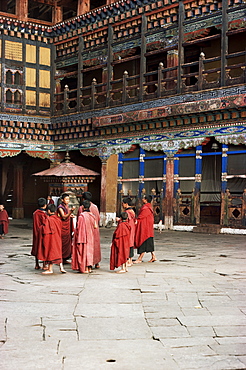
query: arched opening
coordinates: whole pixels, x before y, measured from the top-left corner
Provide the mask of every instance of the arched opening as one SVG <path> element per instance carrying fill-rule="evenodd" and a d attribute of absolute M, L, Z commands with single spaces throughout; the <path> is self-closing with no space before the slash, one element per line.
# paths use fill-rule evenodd
<path fill-rule="evenodd" d="M 17 104 L 21 104 L 21 94 L 17 89 L 14 94 L 14 103 Z"/>
<path fill-rule="evenodd" d="M 14 84 L 16 85 L 20 85 L 21 83 L 21 74 L 17 71 L 16 73 L 15 71 L 14 78 Z"/>
<path fill-rule="evenodd" d="M 6 103 L 12 103 L 12 94 L 11 90 L 8 89 L 6 92 Z"/>
<path fill-rule="evenodd" d="M 6 84 L 8 84 L 12 85 L 13 81 L 12 80 L 12 71 L 8 70 L 6 73 Z"/>

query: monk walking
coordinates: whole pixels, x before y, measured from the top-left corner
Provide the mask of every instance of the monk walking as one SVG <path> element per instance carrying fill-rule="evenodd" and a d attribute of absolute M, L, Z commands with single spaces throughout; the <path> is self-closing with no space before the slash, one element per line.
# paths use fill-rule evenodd
<path fill-rule="evenodd" d="M 33 241 L 31 253 L 35 258 L 35 269 L 40 269 L 38 257 L 38 249 L 40 245 L 41 233 L 41 226 L 44 225 L 45 221 L 47 217 L 46 210 L 46 199 L 44 198 L 39 198 L 38 201 L 38 208 L 33 214 Z"/>
<path fill-rule="evenodd" d="M 124 210 L 128 215 L 128 222 L 130 226 L 131 229 L 130 234 L 130 250 L 129 257 L 127 262 L 127 266 L 132 266 L 132 259 L 134 255 L 134 248 L 135 230 L 135 213 L 133 209 L 132 208 L 132 202 L 131 198 L 123 198 L 122 202 L 122 206 Z"/>
<path fill-rule="evenodd" d="M 84 273 L 91 273 L 92 267 L 94 260 L 94 229 L 98 227 L 95 216 L 90 211 L 90 201 L 84 200 L 82 204 L 81 212 L 78 218 L 77 226 L 74 233 L 73 247 L 72 260 L 72 269 Z"/>
<path fill-rule="evenodd" d="M 2 237 L 8 233 L 8 229 L 9 223 L 8 214 L 6 210 L 4 209 L 4 205 L 2 204 L 0 204 L 0 239 L 2 239 L 4 238 Z"/>
<path fill-rule="evenodd" d="M 149 262 L 154 262 L 157 260 L 154 251 L 154 215 L 153 210 L 151 205 L 152 197 L 149 195 L 145 195 L 142 200 L 143 205 L 140 210 L 140 212 L 137 218 L 136 225 L 135 241 L 135 245 L 138 249 L 139 258 L 133 263 L 141 263 L 145 252 L 150 252 L 152 256 Z"/>
<path fill-rule="evenodd" d="M 128 271 L 127 266 L 127 261 L 129 257 L 130 249 L 130 234 L 131 230 L 130 226 L 128 222 L 128 216 L 127 212 L 121 212 L 121 216 L 116 229 L 114 232 L 112 240 L 110 259 L 110 271 L 121 266 L 121 270 L 117 271 L 117 273 L 124 273 Z"/>
<path fill-rule="evenodd" d="M 98 227 L 94 229 L 94 249 L 93 266 L 94 264 L 96 269 L 100 268 L 101 255 L 100 236 L 99 228 L 100 218 L 100 214 L 98 208 L 95 204 L 91 202 L 92 196 L 93 195 L 89 192 L 84 192 L 82 195 L 82 199 L 90 201 L 90 212 L 95 216 L 97 224 Z M 78 218 L 82 211 L 82 206 L 80 206 L 78 210 L 77 217 Z"/>
<path fill-rule="evenodd" d="M 69 202 L 69 194 L 65 193 L 63 193 L 61 197 L 62 202 L 57 208 L 57 215 L 61 218 L 62 224 L 62 229 L 61 233 L 62 239 L 62 253 L 63 263 L 67 263 L 67 258 L 68 260 L 71 256 L 71 248 L 73 227 L 72 220 L 73 214 L 72 214 L 75 208 L 76 207 L 72 207 L 70 210 L 68 206 Z"/>

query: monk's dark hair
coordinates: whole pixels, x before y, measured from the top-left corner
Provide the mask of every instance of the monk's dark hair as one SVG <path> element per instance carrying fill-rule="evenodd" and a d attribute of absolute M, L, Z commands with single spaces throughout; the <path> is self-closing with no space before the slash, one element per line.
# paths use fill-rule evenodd
<path fill-rule="evenodd" d="M 85 191 L 82 195 L 82 198 L 85 200 L 91 201 L 92 197 L 92 194 L 91 193 L 86 191 L 86 193 Z"/>
<path fill-rule="evenodd" d="M 55 213 L 57 208 L 55 205 L 56 204 L 50 204 L 47 206 L 47 210 L 50 210 L 51 213 Z"/>
<path fill-rule="evenodd" d="M 67 193 L 63 193 L 61 196 L 62 201 L 65 197 L 69 197 L 69 194 Z"/>
<path fill-rule="evenodd" d="M 82 206 L 84 206 L 84 209 L 89 209 L 91 204 L 92 203 L 88 200 L 84 200 L 82 203 Z"/>
<path fill-rule="evenodd" d="M 152 199 L 152 196 L 150 195 L 145 195 L 143 198 L 147 200 L 148 203 L 151 203 Z"/>
<path fill-rule="evenodd" d="M 44 207 L 47 203 L 46 199 L 41 197 L 42 198 L 38 198 L 37 205 L 38 203 L 38 207 Z"/>
<path fill-rule="evenodd" d="M 128 215 L 127 212 L 122 212 L 120 216 L 123 221 L 124 219 L 124 221 L 128 219 Z"/>
<path fill-rule="evenodd" d="M 129 205 L 130 206 L 132 206 L 132 202 L 131 198 L 127 197 L 126 197 L 122 199 L 122 202 Z"/>

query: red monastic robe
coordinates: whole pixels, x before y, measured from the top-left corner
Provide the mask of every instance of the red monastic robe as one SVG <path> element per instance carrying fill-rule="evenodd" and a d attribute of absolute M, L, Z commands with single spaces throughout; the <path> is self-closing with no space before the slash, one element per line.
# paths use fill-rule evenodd
<path fill-rule="evenodd" d="M 61 233 L 62 239 L 62 255 L 63 259 L 66 259 L 71 257 L 72 242 L 72 237 L 73 227 L 72 218 L 70 217 L 64 220 L 63 220 L 61 216 L 62 225 L 62 229 Z M 66 215 L 69 211 L 68 207 L 61 203 L 57 208 L 57 214 L 60 218 L 59 209 L 60 208 L 63 210 Z"/>
<path fill-rule="evenodd" d="M 40 245 L 40 240 L 42 236 L 41 233 L 41 226 L 45 224 L 46 218 L 48 217 L 46 213 L 45 209 L 37 209 L 33 214 L 33 243 L 31 253 L 33 256 L 37 256 L 38 252 L 38 249 Z"/>
<path fill-rule="evenodd" d="M 146 203 L 141 207 L 140 212 L 137 218 L 137 221 L 135 235 L 135 247 L 138 248 L 142 245 L 144 241 L 151 237 L 154 237 L 154 215 L 152 207 L 150 203 Z"/>
<path fill-rule="evenodd" d="M 62 222 L 57 215 L 51 215 L 46 218 L 45 224 L 41 226 L 41 233 L 42 237 L 40 240 L 40 246 L 38 249 L 38 256 L 37 254 L 38 259 L 44 261 L 58 264 L 62 262 L 62 243 L 61 234 Z"/>
<path fill-rule="evenodd" d="M 120 221 L 115 231 L 114 231 L 111 248 L 110 263 L 110 270 L 114 270 L 116 268 L 120 266 L 124 263 L 126 263 L 129 257 L 130 247 L 130 233 L 131 231 L 129 223 L 126 221 L 124 222 Z"/>
<path fill-rule="evenodd" d="M 8 214 L 6 210 L 4 208 L 1 212 L 0 210 L 0 224 L 3 225 L 3 233 L 5 236 L 8 232 L 8 228 L 9 224 Z"/>
<path fill-rule="evenodd" d="M 131 230 L 130 237 L 130 247 L 134 247 L 135 231 L 136 226 L 135 223 L 135 211 L 134 213 L 133 209 L 130 208 L 125 210 L 127 212 L 128 216 L 128 222 L 130 226 Z"/>
<path fill-rule="evenodd" d="M 94 228 L 97 226 L 95 216 L 90 212 L 83 211 L 78 218 L 77 226 L 74 233 L 73 245 L 72 254 L 72 270 L 78 270 L 83 273 L 86 271 L 86 267 L 93 265 L 94 261 Z"/>
<path fill-rule="evenodd" d="M 90 211 L 95 217 L 97 224 L 98 227 L 94 229 L 94 260 L 93 265 L 99 264 L 99 263 L 101 260 L 101 255 L 100 236 L 99 228 L 100 218 L 100 214 L 98 208 L 95 204 L 91 202 Z M 82 213 L 82 206 L 80 206 L 78 210 L 77 217 Z"/>

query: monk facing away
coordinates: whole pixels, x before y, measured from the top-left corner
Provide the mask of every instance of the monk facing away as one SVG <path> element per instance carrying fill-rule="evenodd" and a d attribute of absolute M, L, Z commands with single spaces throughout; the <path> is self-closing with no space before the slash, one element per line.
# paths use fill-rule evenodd
<path fill-rule="evenodd" d="M 135 241 L 135 247 L 137 247 L 139 256 L 134 263 L 141 263 L 144 255 L 146 252 L 150 252 L 152 256 L 149 262 L 154 262 L 157 260 L 154 251 L 154 215 L 153 210 L 151 204 L 152 199 L 151 195 L 145 195 L 142 200 L 143 205 L 140 210 L 140 212 L 137 218 L 136 224 Z"/>
<path fill-rule="evenodd" d="M 72 254 L 72 269 L 77 270 L 82 273 L 90 273 L 92 270 L 92 266 L 94 262 L 94 247 L 95 243 L 94 234 L 94 229 L 98 227 L 97 224 L 96 219 L 92 212 L 90 212 L 90 201 L 84 200 L 82 203 L 82 211 L 78 217 L 77 226 L 74 233 L 73 245 Z"/>
<path fill-rule="evenodd" d="M 101 255 L 100 236 L 99 228 L 100 220 L 100 215 L 97 205 L 91 202 L 92 196 L 93 195 L 89 192 L 84 192 L 82 195 L 82 199 L 90 201 L 90 212 L 95 216 L 98 227 L 94 229 L 94 251 L 93 266 L 94 264 L 96 269 L 100 268 Z M 78 218 L 82 211 L 82 206 L 80 206 L 78 210 L 77 217 Z"/>
<path fill-rule="evenodd" d="M 59 264 L 61 273 L 66 273 L 63 267 L 62 260 L 62 243 L 61 234 L 62 222 L 56 214 L 56 206 L 53 204 L 49 204 L 47 207 L 47 212 L 48 216 L 45 221 L 41 228 L 40 233 L 41 231 L 40 245 L 38 249 L 38 256 L 37 254 L 39 260 L 45 261 L 48 266 L 47 270 L 42 272 L 44 274 L 53 274 L 53 264 Z"/>
<path fill-rule="evenodd" d="M 8 229 L 9 223 L 8 214 L 6 210 L 4 209 L 4 205 L 2 204 L 0 204 L 0 239 L 2 239 L 4 235 L 6 235 L 8 233 Z"/>
<path fill-rule="evenodd" d="M 39 198 L 37 204 L 38 202 L 38 208 L 33 214 L 33 241 L 31 253 L 35 258 L 35 269 L 40 269 L 38 257 L 38 249 L 40 245 L 41 233 L 41 226 L 44 225 L 47 217 L 46 210 L 46 199 L 44 198 Z"/>
<path fill-rule="evenodd" d="M 124 273 L 128 271 L 127 266 L 127 261 L 129 257 L 130 249 L 130 234 L 131 230 L 130 226 L 128 222 L 128 216 L 127 212 L 121 212 L 121 216 L 116 229 L 114 232 L 112 241 L 110 259 L 110 271 L 121 266 L 121 270 L 117 271 L 117 273 Z"/>

